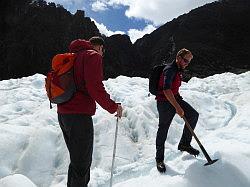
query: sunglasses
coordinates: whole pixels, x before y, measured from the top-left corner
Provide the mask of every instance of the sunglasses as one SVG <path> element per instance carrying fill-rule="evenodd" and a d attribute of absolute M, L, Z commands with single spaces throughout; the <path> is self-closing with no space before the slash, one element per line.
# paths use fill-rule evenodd
<path fill-rule="evenodd" d="M 190 62 L 190 61 L 182 57 L 183 60 L 185 64 L 189 64 Z"/>

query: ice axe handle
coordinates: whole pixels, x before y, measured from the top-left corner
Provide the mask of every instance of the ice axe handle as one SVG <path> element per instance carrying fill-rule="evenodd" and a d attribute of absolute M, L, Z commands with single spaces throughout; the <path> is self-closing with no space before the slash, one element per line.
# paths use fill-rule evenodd
<path fill-rule="evenodd" d="M 194 137 L 203 153 L 206 158 L 208 162 L 208 164 L 207 162 L 204 166 L 210 165 L 216 162 L 217 160 L 218 162 L 218 159 L 212 160 L 205 149 L 196 135 L 193 130 L 186 118 L 185 115 L 183 118 L 185 122 L 185 124 L 189 130 L 193 137 Z"/>
<path fill-rule="evenodd" d="M 116 120 L 116 124 L 115 135 L 114 145 L 113 152 L 112 162 L 111 171 L 110 183 L 110 187 L 112 187 L 113 181 L 113 176 L 114 164 L 115 160 L 116 148 L 117 141 L 118 127 L 119 118 L 117 116 Z"/>

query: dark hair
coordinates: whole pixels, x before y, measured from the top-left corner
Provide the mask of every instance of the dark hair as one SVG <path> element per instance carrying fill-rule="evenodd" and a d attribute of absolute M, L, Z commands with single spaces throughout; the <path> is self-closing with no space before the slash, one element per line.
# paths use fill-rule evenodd
<path fill-rule="evenodd" d="M 102 37 L 96 36 L 95 36 L 91 38 L 90 37 L 89 41 L 93 46 L 100 45 L 104 45 L 104 41 Z"/>

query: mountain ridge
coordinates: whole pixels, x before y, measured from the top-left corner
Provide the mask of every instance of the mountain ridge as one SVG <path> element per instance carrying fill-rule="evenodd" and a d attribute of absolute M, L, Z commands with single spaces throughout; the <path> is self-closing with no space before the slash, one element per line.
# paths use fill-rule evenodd
<path fill-rule="evenodd" d="M 250 2 L 247 0 L 221 0 L 199 7 L 168 22 L 151 33 L 146 35 L 139 39 L 133 44 L 127 35 L 113 35 L 109 37 L 104 36 L 106 44 L 106 52 L 104 58 L 104 70 L 105 78 L 113 78 L 120 75 L 133 76 L 148 77 L 150 70 L 154 65 L 173 60 L 178 50 L 185 47 L 191 50 L 194 55 L 194 59 L 186 71 L 185 81 L 193 77 L 206 77 L 218 73 L 228 72 L 241 73 L 250 70 L 250 64 L 248 63 L 250 46 L 250 26 L 246 23 L 250 22 Z M 71 14 L 60 5 L 55 5 L 55 3 L 47 3 L 42 0 L 37 1 L 30 4 L 31 0 L 23 0 L 15 5 L 14 0 L 5 1 L 4 11 L 2 11 L 0 22 L 1 29 L 0 42 L 0 57 L 3 61 L 0 66 L 2 72 L 0 79 L 5 79 L 21 77 L 38 73 L 46 74 L 50 67 L 50 61 L 54 54 L 66 52 L 68 44 L 74 39 L 80 38 L 87 39 L 95 35 L 102 36 L 93 21 L 86 17 L 84 11 L 78 11 L 73 15 Z"/>

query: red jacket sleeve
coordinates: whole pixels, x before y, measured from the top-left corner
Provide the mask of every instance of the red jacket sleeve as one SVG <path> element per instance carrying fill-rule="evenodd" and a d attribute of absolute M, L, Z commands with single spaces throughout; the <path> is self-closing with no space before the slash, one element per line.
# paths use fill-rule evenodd
<path fill-rule="evenodd" d="M 94 52 L 92 52 L 89 57 L 85 62 L 84 69 L 84 77 L 87 90 L 90 96 L 103 108 L 109 112 L 112 113 L 116 112 L 118 106 L 114 101 L 110 99 L 110 96 L 106 91 L 102 82 L 103 80 L 102 58 L 98 53 Z"/>

